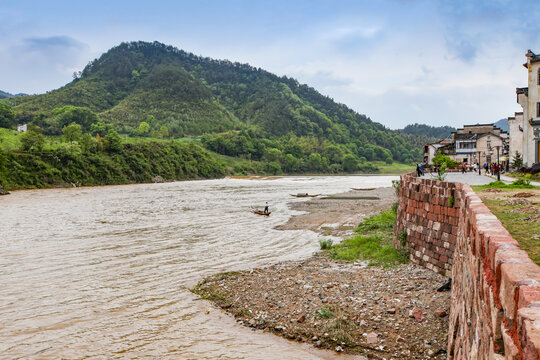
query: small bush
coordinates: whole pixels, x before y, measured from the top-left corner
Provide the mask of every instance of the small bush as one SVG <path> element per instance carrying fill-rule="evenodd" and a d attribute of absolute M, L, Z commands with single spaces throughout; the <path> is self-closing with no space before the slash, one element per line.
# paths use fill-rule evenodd
<path fill-rule="evenodd" d="M 333 240 L 331 239 L 321 239 L 323 240 L 319 240 L 320 248 L 322 250 L 326 250 L 331 249 L 333 244 Z"/>
<path fill-rule="evenodd" d="M 323 319 L 327 319 L 335 317 L 334 316 L 334 315 L 329 309 L 325 307 L 320 307 L 322 308 L 318 309 L 315 315 L 315 317 Z"/>
<path fill-rule="evenodd" d="M 451 195 L 448 199 L 448 205 L 449 207 L 453 207 L 454 205 L 454 197 L 452 196 Z"/>

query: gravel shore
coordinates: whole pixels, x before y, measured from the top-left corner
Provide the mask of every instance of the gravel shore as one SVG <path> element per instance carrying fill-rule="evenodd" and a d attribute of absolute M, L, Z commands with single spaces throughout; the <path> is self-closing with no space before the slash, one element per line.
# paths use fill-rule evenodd
<path fill-rule="evenodd" d="M 397 266 L 392 268 L 370 267 L 365 262 L 349 263 L 331 259 L 327 252 L 319 252 L 307 260 L 282 263 L 263 268 L 240 272 L 218 274 L 199 283 L 194 291 L 234 316 L 241 323 L 252 328 L 271 332 L 292 340 L 310 343 L 317 347 L 357 355 L 357 359 L 446 359 L 447 334 L 450 293 L 435 291 L 446 279 L 430 270 L 411 264 Z M 306 214 L 294 217 L 280 229 L 309 229 L 329 235 L 340 236 L 351 231 L 363 217 L 374 214 L 390 207 L 396 196 L 392 188 L 383 188 L 372 190 L 354 191 L 327 199 L 317 199 L 293 204 L 294 209 L 310 211 Z"/>

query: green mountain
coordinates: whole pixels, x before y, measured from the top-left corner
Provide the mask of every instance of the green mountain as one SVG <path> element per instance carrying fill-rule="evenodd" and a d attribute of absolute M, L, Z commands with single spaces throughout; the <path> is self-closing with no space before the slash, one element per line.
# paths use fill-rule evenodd
<path fill-rule="evenodd" d="M 451 135 L 449 134 L 457 130 L 452 127 L 448 126 L 436 127 L 428 125 L 415 123 L 416 124 L 408 125 L 403 129 L 399 131 L 408 134 L 417 136 L 421 136 L 434 139 L 439 140 L 446 138 Z"/>
<path fill-rule="evenodd" d="M 121 132 L 135 134 L 142 122 L 148 123 L 154 132 L 166 126 L 169 136 L 176 137 L 207 135 L 203 144 L 210 149 L 224 154 L 256 159 L 264 158 L 265 149 L 274 148 L 282 151 L 281 155 L 308 156 L 312 153 L 320 153 L 330 165 L 332 161 L 328 148 L 336 146 L 340 162 L 347 153 L 359 161 L 376 160 L 411 162 L 419 159 L 422 142 L 417 136 L 390 130 L 307 86 L 287 77 L 279 77 L 262 69 L 239 63 L 202 57 L 156 42 L 132 42 L 120 44 L 88 64 L 76 79 L 63 87 L 44 94 L 11 99 L 18 120 L 32 123 L 45 129 L 59 111 L 52 111 L 67 105 L 87 108 L 98 114 L 99 118 Z M 234 148 L 218 145 L 227 141 L 234 144 Z M 296 146 L 302 147 L 302 152 L 290 150 Z"/>

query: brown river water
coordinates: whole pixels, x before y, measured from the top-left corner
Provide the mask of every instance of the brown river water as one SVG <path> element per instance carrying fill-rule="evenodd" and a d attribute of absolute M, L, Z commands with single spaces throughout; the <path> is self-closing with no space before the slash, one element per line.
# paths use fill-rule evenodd
<path fill-rule="evenodd" d="M 348 176 L 344 177 L 287 177 L 269 180 L 229 179 L 85 188 L 19 191 L 0 198 L 0 359 L 135 359 L 329 359 L 336 355 L 237 325 L 233 319 L 190 293 L 189 289 L 205 276 L 224 271 L 246 269 L 291 259 L 305 258 L 317 250 L 320 235 L 310 231 L 285 231 L 273 229 L 298 212 L 289 209 L 288 203 L 307 200 L 293 198 L 288 194 L 301 192 L 330 194 L 346 191 L 353 187 L 390 186 L 393 176 Z M 270 202 L 271 217 L 257 216 L 250 212 L 250 206 L 263 206 L 266 201 Z"/>

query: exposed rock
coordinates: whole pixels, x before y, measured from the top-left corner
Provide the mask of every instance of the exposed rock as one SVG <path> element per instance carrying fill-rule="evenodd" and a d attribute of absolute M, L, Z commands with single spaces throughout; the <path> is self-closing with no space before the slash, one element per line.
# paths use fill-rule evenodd
<path fill-rule="evenodd" d="M 520 192 L 513 195 L 514 198 L 526 198 L 534 196 L 534 194 L 532 193 L 524 192 Z"/>
<path fill-rule="evenodd" d="M 511 210 L 510 213 L 530 214 L 536 214 L 540 213 L 540 207 L 536 206 L 523 206 L 525 207 L 521 207 Z"/>
<path fill-rule="evenodd" d="M 421 309 L 417 308 L 415 308 L 409 312 L 409 317 L 414 318 L 417 322 L 421 322 L 425 321 L 425 317 L 424 317 Z"/>
<path fill-rule="evenodd" d="M 443 309 L 440 309 L 435 311 L 435 315 L 441 318 L 442 318 L 446 316 L 447 316 L 447 311 Z"/>
<path fill-rule="evenodd" d="M 159 176 L 155 176 L 152 178 L 152 182 L 155 183 L 164 183 L 164 179 L 161 176 L 157 175 Z"/>
<path fill-rule="evenodd" d="M 0 195 L 8 195 L 9 193 L 9 192 L 5 190 L 2 186 L 1 184 L 0 186 Z"/>
<path fill-rule="evenodd" d="M 502 191 L 502 190 L 494 188 L 487 188 L 483 191 L 488 192 L 498 193 Z"/>
<path fill-rule="evenodd" d="M 366 339 L 368 344 L 374 344 L 378 343 L 378 334 L 373 332 L 367 334 Z"/>
<path fill-rule="evenodd" d="M 518 198 L 514 199 L 510 199 L 503 205 L 529 205 L 530 203 L 530 201 L 526 199 L 522 198 Z"/>

